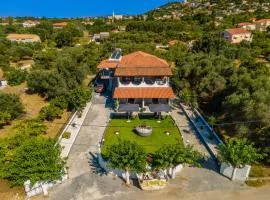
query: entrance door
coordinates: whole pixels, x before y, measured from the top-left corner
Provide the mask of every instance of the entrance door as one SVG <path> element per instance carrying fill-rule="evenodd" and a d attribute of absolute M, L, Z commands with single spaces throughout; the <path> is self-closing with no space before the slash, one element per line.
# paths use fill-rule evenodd
<path fill-rule="evenodd" d="M 158 104 L 159 102 L 157 98 L 155 98 L 152 100 L 153 104 Z"/>
<path fill-rule="evenodd" d="M 128 98 L 128 103 L 133 104 L 134 104 L 134 100 L 136 100 L 134 98 L 130 98 L 129 100 Z"/>

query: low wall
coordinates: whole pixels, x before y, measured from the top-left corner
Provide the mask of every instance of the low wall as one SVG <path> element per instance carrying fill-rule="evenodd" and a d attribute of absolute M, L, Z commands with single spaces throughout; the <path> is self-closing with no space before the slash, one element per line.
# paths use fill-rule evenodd
<path fill-rule="evenodd" d="M 234 180 L 237 181 L 246 181 L 248 179 L 251 167 L 252 166 L 246 165 L 242 168 L 236 168 Z M 231 179 L 232 179 L 233 171 L 234 170 L 233 166 L 230 165 L 225 163 L 222 163 L 220 167 L 220 173 L 225 176 Z"/>
<path fill-rule="evenodd" d="M 28 199 L 33 196 L 41 194 L 48 195 L 48 189 L 52 188 L 53 187 L 57 184 L 61 183 L 66 180 L 68 179 L 68 175 L 66 174 L 61 178 L 63 179 L 55 181 L 39 182 L 35 183 L 32 187 L 31 184 L 30 180 L 28 180 L 25 182 L 24 183 L 24 187 L 26 195 L 26 199 Z"/>

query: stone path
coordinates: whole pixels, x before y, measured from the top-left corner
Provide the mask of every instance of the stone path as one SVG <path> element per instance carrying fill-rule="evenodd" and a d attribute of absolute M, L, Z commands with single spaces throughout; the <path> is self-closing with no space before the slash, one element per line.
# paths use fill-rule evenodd
<path fill-rule="evenodd" d="M 171 115 L 175 121 L 177 126 L 179 127 L 181 134 L 183 138 L 184 143 L 187 144 L 193 145 L 194 149 L 200 152 L 205 155 L 205 156 L 210 157 L 210 155 L 203 143 L 202 143 L 193 126 L 179 105 L 179 104 L 180 103 L 176 102 L 172 104 L 172 110 Z"/>
<path fill-rule="evenodd" d="M 91 107 L 92 103 L 93 102 L 89 102 L 84 109 L 80 117 L 77 114 L 77 112 L 73 114 L 72 118 L 69 120 L 68 124 L 62 132 L 62 133 L 59 138 L 60 138 L 59 142 L 62 148 L 61 155 L 62 158 L 66 158 L 68 156 L 71 149 L 80 130 L 88 112 Z M 69 132 L 71 134 L 70 137 L 71 138 L 62 138 L 62 137 L 65 132 Z"/>
<path fill-rule="evenodd" d="M 199 135 L 200 133 L 200 139 L 203 140 L 204 143 L 211 154 L 212 155 L 216 158 L 218 157 L 218 145 L 222 144 L 223 143 L 214 132 L 212 129 L 200 114 L 199 112 L 195 110 L 196 111 L 193 110 L 189 107 L 181 103 L 180 102 L 181 108 L 189 118 L 190 119 L 193 126 L 196 130 Z"/>

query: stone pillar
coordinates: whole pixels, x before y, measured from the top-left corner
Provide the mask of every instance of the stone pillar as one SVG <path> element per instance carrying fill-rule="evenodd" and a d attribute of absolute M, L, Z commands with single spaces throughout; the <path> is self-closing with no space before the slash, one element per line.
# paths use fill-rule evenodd
<path fill-rule="evenodd" d="M 142 101 L 142 108 L 144 108 L 145 104 L 144 106 L 145 102 L 143 98 Z"/>

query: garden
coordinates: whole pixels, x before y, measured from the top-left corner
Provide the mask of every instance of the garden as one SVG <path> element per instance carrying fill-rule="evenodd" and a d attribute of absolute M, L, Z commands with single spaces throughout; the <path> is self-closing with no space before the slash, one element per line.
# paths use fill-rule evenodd
<path fill-rule="evenodd" d="M 129 122 L 124 118 L 113 118 L 107 128 L 104 135 L 104 139 L 102 153 L 106 158 L 107 151 L 105 150 L 110 146 L 119 142 L 119 140 L 126 140 L 138 143 L 139 145 L 143 147 L 146 152 L 151 154 L 155 152 L 164 145 L 169 144 L 167 145 L 183 143 L 182 139 L 181 134 L 173 119 L 169 116 L 168 116 L 160 121 L 152 117 L 138 117 L 133 119 Z M 152 128 L 152 134 L 146 137 L 140 136 L 136 131 L 137 126 L 146 126 Z"/>

